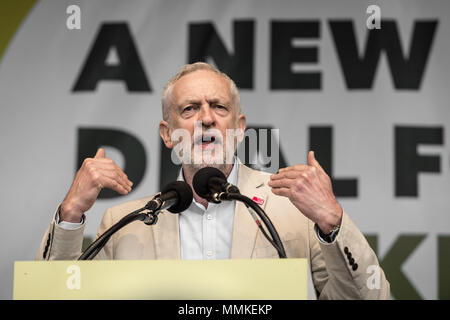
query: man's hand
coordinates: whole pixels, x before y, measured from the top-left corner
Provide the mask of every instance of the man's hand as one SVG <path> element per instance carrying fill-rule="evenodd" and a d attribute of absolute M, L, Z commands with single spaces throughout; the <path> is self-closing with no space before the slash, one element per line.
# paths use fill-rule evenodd
<path fill-rule="evenodd" d="M 317 161 L 314 156 L 314 151 L 308 152 L 308 165 L 304 165 L 300 164 L 280 169 L 278 173 L 271 176 L 269 184 L 274 194 L 287 197 L 304 215 L 317 224 L 323 233 L 328 234 L 335 227 L 340 225 L 343 212 L 342 208 L 336 200 L 332 188 L 331 180 Z"/>
<path fill-rule="evenodd" d="M 99 148 L 94 158 L 86 158 L 81 167 L 77 173 L 73 183 L 68 193 L 60 206 L 60 220 L 70 222 L 80 222 L 83 214 L 92 207 L 102 189 L 107 188 L 114 190 L 121 194 L 128 194 L 131 190 L 132 183 L 128 178 L 121 168 L 110 159 L 105 157 L 105 149 Z"/>

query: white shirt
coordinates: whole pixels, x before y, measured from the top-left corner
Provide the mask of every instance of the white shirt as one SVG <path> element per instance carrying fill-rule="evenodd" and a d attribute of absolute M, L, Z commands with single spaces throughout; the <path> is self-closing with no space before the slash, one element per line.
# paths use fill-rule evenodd
<path fill-rule="evenodd" d="M 195 259 L 199 260 L 206 259 L 230 259 L 233 231 L 235 205 L 235 201 L 224 201 L 220 204 L 212 203 L 208 203 L 208 209 L 194 199 L 189 208 L 179 215 L 180 253 L 181 259 Z M 239 164 L 235 158 L 233 168 L 227 180 L 233 185 L 237 185 Z M 177 180 L 185 181 L 181 170 Z"/>

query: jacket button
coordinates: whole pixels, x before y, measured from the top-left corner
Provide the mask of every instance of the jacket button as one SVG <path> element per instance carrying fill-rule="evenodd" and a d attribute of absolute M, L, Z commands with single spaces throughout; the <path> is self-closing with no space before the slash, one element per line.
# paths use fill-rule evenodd
<path fill-rule="evenodd" d="M 350 258 L 349 260 L 349 264 L 353 266 L 354 264 L 354 258 Z"/>
<path fill-rule="evenodd" d="M 344 251 L 347 255 L 349 252 L 349 251 L 348 247 L 346 247 L 345 246 Z"/>
<path fill-rule="evenodd" d="M 355 265 L 354 263 L 352 267 L 353 271 L 356 271 L 358 267 L 358 265 L 356 262 Z"/>
<path fill-rule="evenodd" d="M 352 258 L 352 255 L 349 251 L 347 254 L 347 258 L 350 259 Z"/>

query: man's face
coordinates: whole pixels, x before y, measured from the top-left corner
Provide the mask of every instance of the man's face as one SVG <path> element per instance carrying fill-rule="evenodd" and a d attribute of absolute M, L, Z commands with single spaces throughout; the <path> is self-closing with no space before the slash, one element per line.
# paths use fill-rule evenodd
<path fill-rule="evenodd" d="M 167 147 L 172 148 L 176 143 L 175 139 L 169 139 L 173 132 L 181 129 L 189 134 L 190 141 L 183 141 L 190 144 L 191 153 L 190 158 L 190 164 L 198 168 L 208 165 L 212 165 L 220 168 L 230 162 L 230 158 L 227 159 L 227 144 L 229 149 L 234 154 L 236 139 L 227 142 L 227 130 L 232 131 L 238 129 L 245 130 L 245 116 L 237 114 L 231 94 L 229 82 L 220 75 L 208 70 L 198 70 L 182 77 L 173 85 L 171 98 L 170 119 L 170 125 L 163 120 L 160 125 L 161 136 Z"/>

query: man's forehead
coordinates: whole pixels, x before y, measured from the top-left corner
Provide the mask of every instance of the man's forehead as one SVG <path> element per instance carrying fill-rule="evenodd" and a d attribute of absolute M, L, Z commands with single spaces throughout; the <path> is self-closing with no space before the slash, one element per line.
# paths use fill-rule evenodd
<path fill-rule="evenodd" d="M 191 102 L 194 103 L 205 99 L 212 101 L 222 101 L 231 99 L 231 95 L 229 83 L 223 76 L 208 70 L 197 70 L 178 79 L 174 84 L 173 91 L 172 91 L 174 98 L 177 103 L 187 103 Z"/>

